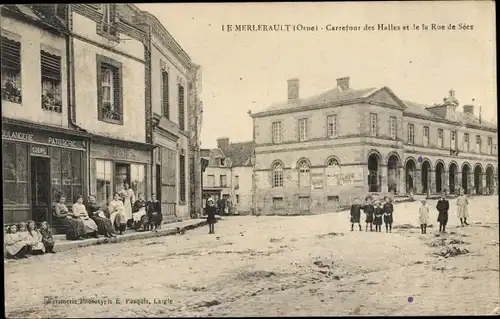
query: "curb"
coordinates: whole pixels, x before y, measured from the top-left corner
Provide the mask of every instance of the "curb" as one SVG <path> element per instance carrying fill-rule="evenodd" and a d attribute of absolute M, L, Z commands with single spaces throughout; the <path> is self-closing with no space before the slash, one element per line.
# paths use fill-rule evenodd
<path fill-rule="evenodd" d="M 142 232 L 133 232 L 118 236 L 114 238 L 106 238 L 106 237 L 86 239 L 78 241 L 63 240 L 59 241 L 56 240 L 54 250 L 56 252 L 60 252 L 67 251 L 72 249 L 97 245 L 118 243 L 135 240 L 158 237 L 173 235 L 189 230 L 204 226 L 207 224 L 206 219 L 199 219 L 195 221 L 181 225 L 164 224 L 162 229 L 157 232 L 146 231 Z M 216 216 L 217 220 L 221 220 L 220 216 Z"/>

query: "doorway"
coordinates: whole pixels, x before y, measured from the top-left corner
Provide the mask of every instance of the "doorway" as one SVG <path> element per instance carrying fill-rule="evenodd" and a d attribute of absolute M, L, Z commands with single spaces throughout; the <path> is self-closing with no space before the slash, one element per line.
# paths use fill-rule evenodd
<path fill-rule="evenodd" d="M 51 195 L 50 158 L 33 156 L 31 158 L 31 205 L 32 219 L 37 223 L 43 221 L 47 221 L 50 225 L 52 221 L 51 215 Z"/>
<path fill-rule="evenodd" d="M 162 165 L 158 164 L 156 166 L 156 198 L 161 204 L 162 200 L 162 185 L 161 170 L 161 166 Z"/>
<path fill-rule="evenodd" d="M 130 172 L 130 164 L 122 163 L 115 163 L 115 191 L 120 191 L 124 189 L 124 185 L 127 184 L 131 187 Z"/>

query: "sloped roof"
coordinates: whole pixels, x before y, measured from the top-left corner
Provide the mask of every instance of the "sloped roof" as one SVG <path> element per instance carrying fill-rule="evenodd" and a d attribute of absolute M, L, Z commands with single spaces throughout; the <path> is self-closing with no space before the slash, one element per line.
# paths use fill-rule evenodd
<path fill-rule="evenodd" d="M 248 159 L 252 154 L 254 150 L 255 145 L 253 141 L 249 141 L 251 142 L 231 143 L 229 144 L 227 157 L 231 159 L 233 166 L 245 166 Z"/>
<path fill-rule="evenodd" d="M 350 89 L 343 91 L 337 87 L 313 96 L 305 98 L 300 98 L 283 102 L 276 103 L 263 110 L 257 113 L 272 111 L 277 110 L 286 109 L 304 106 L 308 106 L 327 103 L 335 102 L 339 102 L 353 100 L 361 98 L 366 97 L 378 90 L 380 88 L 357 89 L 359 90 Z"/>
<path fill-rule="evenodd" d="M 53 15 L 51 11 L 54 5 L 37 5 L 29 4 L 31 5 L 15 4 L 9 4 L 7 5 L 3 5 L 3 7 L 11 11 L 21 14 L 30 19 L 37 22 L 45 25 L 50 26 L 56 29 L 66 29 L 66 27 L 56 16 L 54 11 Z"/>
<path fill-rule="evenodd" d="M 426 109 L 426 107 L 430 107 L 432 105 L 426 105 L 404 100 L 403 102 L 406 106 L 406 109 L 403 111 L 410 113 L 423 116 L 430 119 L 442 120 L 443 118 L 430 111 Z"/>
<path fill-rule="evenodd" d="M 494 123 L 481 119 L 481 121 L 480 121 L 478 116 L 475 115 L 462 112 L 457 112 L 458 118 L 462 123 L 467 124 L 493 129 L 498 129 L 498 125 Z"/>

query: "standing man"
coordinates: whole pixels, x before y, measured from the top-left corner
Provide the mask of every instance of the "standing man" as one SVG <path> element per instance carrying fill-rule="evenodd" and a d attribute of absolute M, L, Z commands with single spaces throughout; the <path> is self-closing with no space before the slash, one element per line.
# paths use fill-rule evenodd
<path fill-rule="evenodd" d="M 393 233 L 392 232 L 393 214 L 393 212 L 394 208 L 390 197 L 387 196 L 384 198 L 385 202 L 383 206 L 384 215 L 383 219 L 385 224 L 386 229 L 386 233 L 389 232 Z"/>
<path fill-rule="evenodd" d="M 438 211 L 438 217 L 437 221 L 440 223 L 440 227 L 439 232 L 445 233 L 445 230 L 448 219 L 449 202 L 446 198 L 446 195 L 444 191 L 441 195 L 441 199 L 437 202 L 436 208 Z"/>
<path fill-rule="evenodd" d="M 466 195 L 464 193 L 463 189 L 460 189 L 460 195 L 457 199 L 457 216 L 459 217 L 461 224 L 462 228 L 464 225 L 470 225 L 467 223 L 468 213 L 468 199 Z"/>

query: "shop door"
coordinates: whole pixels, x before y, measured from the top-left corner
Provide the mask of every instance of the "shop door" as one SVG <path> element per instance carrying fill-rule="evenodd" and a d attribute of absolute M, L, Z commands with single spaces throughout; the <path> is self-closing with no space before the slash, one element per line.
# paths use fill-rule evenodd
<path fill-rule="evenodd" d="M 36 222 L 47 221 L 51 224 L 51 200 L 50 196 L 51 192 L 50 163 L 50 158 L 32 156 L 31 159 L 31 203 L 32 219 Z"/>
<path fill-rule="evenodd" d="M 115 191 L 121 192 L 124 188 L 124 185 L 127 184 L 131 187 L 130 180 L 130 164 L 120 163 L 115 163 Z"/>

